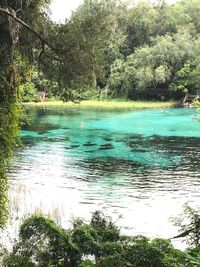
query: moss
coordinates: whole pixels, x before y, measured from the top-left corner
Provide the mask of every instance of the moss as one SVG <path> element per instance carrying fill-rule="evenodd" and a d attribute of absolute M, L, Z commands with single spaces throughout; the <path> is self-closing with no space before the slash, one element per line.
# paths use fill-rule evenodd
<path fill-rule="evenodd" d="M 16 50 L 16 46 L 18 38 L 18 24 L 13 22 L 7 15 L 1 13 L 1 18 L 0 27 L 2 34 L 0 34 L 0 64 L 1 68 L 0 75 L 0 227 L 4 226 L 6 222 L 8 214 L 7 207 L 7 191 L 8 187 L 7 176 L 7 172 L 9 169 L 10 160 L 12 155 L 13 150 L 17 143 L 18 142 L 17 137 L 19 130 L 19 121 L 20 107 L 18 104 L 19 95 L 18 94 L 18 86 L 19 80 L 17 68 L 20 64 L 18 64 L 17 59 Z"/>

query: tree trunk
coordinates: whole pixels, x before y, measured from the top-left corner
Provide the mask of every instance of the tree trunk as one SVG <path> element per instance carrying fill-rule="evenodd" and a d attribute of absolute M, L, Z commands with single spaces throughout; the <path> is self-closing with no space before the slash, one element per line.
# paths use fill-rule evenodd
<path fill-rule="evenodd" d="M 95 52 L 93 47 L 92 51 L 92 55 L 91 62 L 92 66 L 91 75 L 92 83 L 92 87 L 95 88 L 97 87 L 97 82 L 96 71 L 96 67 Z"/>
<path fill-rule="evenodd" d="M 0 74 L 1 88 L 1 93 L 0 104 L 6 104 L 12 100 L 15 100 L 17 91 L 17 81 L 16 72 L 14 66 L 14 55 L 15 47 L 18 41 L 18 26 L 16 22 L 10 17 L 5 14 L 1 13 L 0 14 L 0 66 L 1 70 Z M 10 8 L 6 6 L 1 6 L 0 4 L 0 7 L 4 8 L 4 9 L 9 11 L 11 14 L 15 14 L 15 11 Z"/>
<path fill-rule="evenodd" d="M 0 13 L 0 228 L 5 224 L 7 217 L 7 185 L 6 170 L 8 166 L 8 161 L 15 144 L 17 131 L 18 127 L 18 111 L 16 107 L 17 97 L 18 81 L 16 71 L 14 65 L 14 54 L 18 39 L 18 26 L 14 20 L 10 17 L 3 13 Z M 12 13 L 15 13 L 12 9 L 4 5 L 0 5 L 0 7 L 5 9 Z"/>

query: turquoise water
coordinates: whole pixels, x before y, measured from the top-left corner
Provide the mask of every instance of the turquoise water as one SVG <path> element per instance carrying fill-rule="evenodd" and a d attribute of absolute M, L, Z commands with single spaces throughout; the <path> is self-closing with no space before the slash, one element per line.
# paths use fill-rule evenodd
<path fill-rule="evenodd" d="M 23 127 L 21 135 L 25 146 L 16 152 L 10 177 L 12 188 L 11 195 L 15 195 L 20 184 L 20 198 L 17 205 L 11 205 L 12 212 L 16 212 L 22 216 L 39 209 L 47 213 L 56 214 L 58 221 L 65 226 L 73 216 L 81 216 L 87 219 L 93 210 L 102 209 L 116 220 L 118 224 L 128 231 L 134 233 L 141 233 L 149 235 L 160 235 L 168 237 L 176 232 L 168 220 L 171 215 L 176 215 L 181 210 L 184 203 L 188 202 L 192 205 L 198 205 L 200 193 L 199 189 L 200 169 L 199 159 L 200 153 L 199 145 L 200 139 L 200 124 L 197 120 L 197 115 L 195 109 L 173 108 L 169 109 L 148 110 L 129 112 L 108 112 L 55 109 L 49 110 L 37 109 L 30 110 L 30 124 Z"/>

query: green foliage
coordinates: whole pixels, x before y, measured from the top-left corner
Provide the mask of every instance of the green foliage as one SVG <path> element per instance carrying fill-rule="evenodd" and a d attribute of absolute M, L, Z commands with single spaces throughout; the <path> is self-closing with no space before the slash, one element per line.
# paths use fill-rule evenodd
<path fill-rule="evenodd" d="M 7 172 L 9 169 L 11 156 L 14 149 L 19 143 L 18 137 L 19 129 L 19 118 L 21 114 L 21 108 L 18 103 L 19 99 L 18 94 L 18 86 L 17 79 L 18 81 L 17 69 L 12 66 L 8 64 L 9 56 L 8 51 L 9 47 L 1 45 L 4 41 L 0 37 L 0 65 L 3 64 L 2 72 L 1 70 L 0 75 L 0 228 L 4 227 L 7 219 L 8 214 L 7 207 L 7 190 L 8 186 L 7 177 Z M 13 57 L 13 63 L 17 63 L 15 57 Z M 4 57 L 1 56 L 5 53 Z"/>
<path fill-rule="evenodd" d="M 174 219 L 174 221 L 175 225 L 179 226 L 180 230 L 179 231 L 180 233 L 181 234 L 176 237 L 177 238 L 181 237 L 186 238 L 187 244 L 191 247 L 195 248 L 200 246 L 200 211 L 192 208 L 187 204 L 185 204 L 184 209 L 184 213 L 177 218 Z"/>
<path fill-rule="evenodd" d="M 42 70 L 49 78 L 58 81 L 63 99 L 74 98 L 78 97 L 82 99 L 82 93 L 84 100 L 87 96 L 93 98 L 93 94 L 85 96 L 85 88 L 97 89 L 98 87 L 103 88 L 106 86 L 108 76 L 109 76 L 111 63 L 118 57 L 122 55 L 121 51 L 127 45 L 123 45 L 126 39 L 122 29 L 118 26 L 121 22 L 123 10 L 123 6 L 118 4 L 116 0 L 108 0 L 110 1 L 100 0 L 96 1 L 90 0 L 91 1 L 86 1 L 73 13 L 71 18 L 63 25 L 58 26 L 54 28 L 57 38 L 52 37 L 52 41 L 57 49 L 59 57 L 64 61 L 60 66 L 58 62 L 46 59 L 46 65 L 49 67 Z"/>
<path fill-rule="evenodd" d="M 34 101 L 32 102 L 38 101 L 38 98 L 36 93 L 36 89 L 33 83 L 29 82 L 24 83 L 26 84 L 21 85 L 19 90 L 21 91 L 21 95 L 23 103 L 24 102 L 29 102 Z"/>
<path fill-rule="evenodd" d="M 164 259 L 163 261 L 165 266 L 171 267 L 176 266 L 180 266 L 181 263 L 184 267 L 184 265 L 187 261 L 187 257 L 186 253 L 174 248 L 170 240 L 158 238 L 156 238 L 151 241 L 151 245 L 156 248 L 163 253 L 164 257 Z"/>
<path fill-rule="evenodd" d="M 140 244 L 136 244 L 131 246 L 128 246 L 125 251 L 126 266 L 140 267 L 141 266 L 152 267 L 150 266 L 160 267 L 164 267 L 163 256 L 161 252 L 157 249 L 151 246 L 150 244 L 146 243 L 145 245 L 145 243 L 141 245 Z"/>
<path fill-rule="evenodd" d="M 193 101 L 194 105 L 197 109 L 198 110 L 200 110 L 200 101 L 194 101 L 194 103 Z"/>
<path fill-rule="evenodd" d="M 195 93 L 198 90 L 200 73 L 199 40 L 199 23 L 197 19 L 199 12 L 198 0 L 189 1 L 189 0 L 179 2 L 173 5 L 166 4 L 165 1 L 159 1 L 155 4 L 141 2 L 135 5 L 131 8 L 115 0 L 101 0 L 95 1 L 91 0 L 87 0 L 71 15 L 73 16 L 62 25 L 50 25 L 54 32 L 49 38 L 57 49 L 57 53 L 63 62 L 60 63 L 55 60 L 44 59 L 46 66 L 43 70 L 46 76 L 59 84 L 60 94 L 64 100 L 78 100 L 95 98 L 97 94 L 93 94 L 93 89 L 98 88 L 105 88 L 108 92 L 108 97 L 127 98 L 145 98 L 166 99 L 172 98 L 179 99 L 183 97 L 186 91 Z"/>
<path fill-rule="evenodd" d="M 23 60 L 19 61 L 22 55 L 29 55 L 26 57 L 33 60 L 33 48 L 29 45 L 35 43 L 29 34 L 25 34 L 24 28 L 19 27 L 17 22 L 1 12 L 0 17 L 0 69 L 1 67 L 0 76 L 0 228 L 5 225 L 7 217 L 7 173 L 12 153 L 18 143 L 19 121 L 21 113 L 19 84 L 21 81 L 20 75 L 24 66 Z M 20 1 L 16 0 L 0 1 L 0 7 L 12 13 L 14 17 L 17 10 L 17 15 L 21 18 L 26 20 L 26 22 L 30 22 L 30 25 L 37 25 L 38 20 L 41 20 L 43 16 L 41 10 L 44 6 L 50 2 L 49 0 L 24 0 Z M 17 45 L 19 40 L 21 45 Z M 29 44 L 28 50 L 27 48 L 27 44 Z"/>
<path fill-rule="evenodd" d="M 180 96 L 184 96 L 188 91 L 192 91 L 190 89 L 190 81 L 191 69 L 190 64 L 188 64 L 186 63 L 177 73 L 175 79 L 174 77 L 174 82 L 170 84 L 170 90 L 174 93 L 180 97 Z"/>
<path fill-rule="evenodd" d="M 153 28 L 155 27 L 155 23 L 156 23 L 155 19 L 158 15 L 158 11 L 149 3 L 143 2 L 141 2 L 130 10 L 128 13 L 127 20 L 127 29 L 126 29 L 128 37 L 128 43 L 131 50 L 132 50 L 136 47 L 146 44 L 149 44 L 152 33 Z"/>
<path fill-rule="evenodd" d="M 126 62 L 120 60 L 116 60 L 111 68 L 111 73 L 109 81 L 109 87 L 112 91 L 117 92 L 117 96 L 122 95 L 126 97 L 133 97 L 137 95 L 137 92 L 143 92 L 144 95 L 146 91 L 159 90 L 166 93 L 168 88 L 176 88 L 176 90 L 180 90 L 185 91 L 188 83 L 187 81 L 190 71 L 190 65 L 185 63 L 190 59 L 194 57 L 194 44 L 191 35 L 186 31 L 175 33 L 174 37 L 167 35 L 164 37 L 157 37 L 152 40 L 152 45 L 150 46 L 145 45 L 136 49 L 134 53 L 128 56 Z M 175 84 L 169 84 L 174 80 L 178 82 Z M 180 89 L 177 89 L 178 85 Z"/>
<path fill-rule="evenodd" d="M 21 256 L 15 255 L 11 253 L 4 257 L 4 259 L 3 266 L 8 267 L 35 267 L 35 263 L 34 265 L 32 262 Z"/>
<path fill-rule="evenodd" d="M 52 96 L 57 97 L 59 98 L 61 94 L 61 91 L 59 90 L 57 82 L 49 80 L 46 79 L 43 72 L 39 71 L 33 66 L 28 64 L 27 60 L 23 60 L 19 55 L 18 60 L 18 64 L 22 66 L 23 66 L 20 70 L 20 85 L 19 90 L 22 102 L 37 102 L 41 101 L 40 97 L 37 95 L 38 91 L 42 91 L 46 93 L 48 96 L 48 98 L 52 98 Z"/>
<path fill-rule="evenodd" d="M 4 226 L 7 219 L 7 188 L 8 186 L 7 181 L 6 170 L 8 170 L 10 163 L 10 159 L 12 155 L 12 153 L 14 149 L 19 143 L 18 137 L 19 129 L 19 117 L 21 113 L 21 111 L 18 105 L 13 103 L 6 104 L 6 103 L 2 104 L 1 102 L 0 109 L 0 227 Z M 0 79 L 1 81 L 1 76 Z"/>
<path fill-rule="evenodd" d="M 80 267 L 95 267 L 95 265 L 93 261 L 89 260 L 82 260 L 80 264 Z"/>
<path fill-rule="evenodd" d="M 61 94 L 61 99 L 64 101 L 68 101 L 79 102 L 83 100 L 96 99 L 98 98 L 99 94 L 99 90 L 96 88 L 92 88 L 88 86 L 83 87 L 83 86 L 79 88 L 78 86 L 76 89 L 75 85 L 73 88 L 69 88 L 63 89 L 62 96 Z"/>
<path fill-rule="evenodd" d="M 188 255 L 187 253 L 187 258 L 188 266 L 196 267 L 200 266 L 200 247 L 196 247 L 198 248 L 190 249 L 187 251 Z"/>
<path fill-rule="evenodd" d="M 59 227 L 51 220 L 38 215 L 34 215 L 23 222 L 21 227 L 19 235 L 19 241 L 16 245 L 14 249 L 15 254 L 23 257 L 28 260 L 33 259 L 41 265 L 39 266 L 78 266 L 81 259 L 81 255 L 76 245 L 71 242 L 69 234 L 66 231 Z"/>
<path fill-rule="evenodd" d="M 47 96 L 51 98 L 52 96 L 57 97 L 61 95 L 61 93 L 59 89 L 58 84 L 56 81 L 52 81 L 47 79 L 46 78 L 43 72 L 40 71 L 40 72 L 33 68 L 31 75 L 30 81 L 33 85 L 37 91 L 44 91 L 49 95 Z"/>
<path fill-rule="evenodd" d="M 100 239 L 99 240 L 100 242 L 115 241 L 119 240 L 119 236 L 120 232 L 119 228 L 113 223 L 110 217 L 105 217 L 103 213 L 99 211 L 97 211 L 93 213 L 90 225 L 96 230 L 97 234 L 97 235 Z"/>
<path fill-rule="evenodd" d="M 140 2 L 131 7 L 116 0 L 86 0 L 80 6 L 64 24 L 58 25 L 51 22 L 45 12 L 50 0 L 30 1 L 8 1 L 11 7 L 17 10 L 20 9 L 18 16 L 26 21 L 32 27 L 48 40 L 56 49 L 52 52 L 45 46 L 45 53 L 41 52 L 40 42 L 22 27 L 19 32 L 19 36 L 21 45 L 20 50 L 21 55 L 27 56 L 32 65 L 41 67 L 39 74 L 34 70 L 32 78 L 21 83 L 32 82 L 36 89 L 47 91 L 49 96 L 61 97 L 65 101 L 71 100 L 76 101 L 83 99 L 93 99 L 98 97 L 98 88 L 108 90 L 108 97 L 131 98 L 170 98 L 182 98 L 186 91 L 195 93 L 198 89 L 200 73 L 199 26 L 198 16 L 200 12 L 198 0 L 187 0 L 178 2 L 173 5 L 169 5 L 164 1 L 159 1 L 155 4 Z M 30 90 L 30 95 L 33 90 L 31 85 L 22 85 Z M 26 96 L 25 101 L 32 98 L 31 96 Z M 186 66 L 190 66 L 188 70 Z"/>
<path fill-rule="evenodd" d="M 97 211 L 93 213 L 91 221 L 89 225 L 84 224 L 83 222 L 75 223 L 75 227 L 72 234 L 72 242 L 76 243 L 82 253 L 86 255 L 94 255 L 97 261 L 100 261 L 104 255 L 110 254 L 122 249 L 121 245 L 117 243 L 120 237 L 120 233 L 119 229 L 115 226 L 109 217 L 105 217 L 101 212 Z"/>
<path fill-rule="evenodd" d="M 199 250 L 191 250 L 186 253 L 173 248 L 171 241 L 158 238 L 151 240 L 143 236 L 138 236 L 132 237 L 126 236 L 122 236 L 118 227 L 113 223 L 111 219 L 98 211 L 93 213 L 90 223 L 86 224 L 82 219 L 75 219 L 72 229 L 67 231 L 56 225 L 52 220 L 38 215 L 34 215 L 24 221 L 20 228 L 19 239 L 13 248 L 13 252 L 4 258 L 5 266 L 45 266 L 54 267 L 52 266 L 87 267 L 98 266 L 105 267 L 139 267 L 143 266 L 148 267 L 174 267 L 185 266 L 189 267 L 192 262 L 196 264 L 198 262 Z M 21 265 L 17 265 L 18 261 Z"/>

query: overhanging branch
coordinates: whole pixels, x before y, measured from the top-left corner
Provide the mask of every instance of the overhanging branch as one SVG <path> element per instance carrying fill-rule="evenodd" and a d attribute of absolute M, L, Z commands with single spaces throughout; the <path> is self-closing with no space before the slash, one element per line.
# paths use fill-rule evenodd
<path fill-rule="evenodd" d="M 16 16 L 17 15 L 13 14 L 8 10 L 0 7 L 0 12 L 2 12 L 8 16 L 12 17 L 14 20 L 23 26 L 36 36 L 42 43 L 43 44 L 47 45 L 49 47 L 54 51 L 56 52 L 56 49 L 50 44 L 39 34 L 27 24 Z"/>

